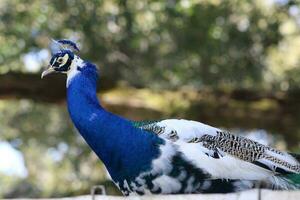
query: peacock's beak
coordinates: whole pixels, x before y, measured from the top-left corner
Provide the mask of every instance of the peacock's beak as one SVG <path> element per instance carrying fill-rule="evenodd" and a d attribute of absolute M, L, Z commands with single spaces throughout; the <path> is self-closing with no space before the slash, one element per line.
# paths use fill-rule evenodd
<path fill-rule="evenodd" d="M 43 78 L 44 77 L 55 72 L 56 72 L 51 65 L 48 65 L 48 68 L 42 72 L 41 77 L 42 80 Z"/>

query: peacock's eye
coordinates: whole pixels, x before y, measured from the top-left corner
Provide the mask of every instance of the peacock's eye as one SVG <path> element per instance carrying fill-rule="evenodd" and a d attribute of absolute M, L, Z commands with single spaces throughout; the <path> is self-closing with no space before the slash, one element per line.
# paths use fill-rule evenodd
<path fill-rule="evenodd" d="M 58 63 L 62 63 L 63 62 L 63 58 L 59 58 L 57 61 Z"/>

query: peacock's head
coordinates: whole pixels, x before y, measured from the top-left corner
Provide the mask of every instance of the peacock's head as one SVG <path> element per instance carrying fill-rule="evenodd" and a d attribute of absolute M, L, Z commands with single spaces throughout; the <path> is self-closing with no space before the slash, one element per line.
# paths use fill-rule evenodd
<path fill-rule="evenodd" d="M 69 40 L 63 40 L 53 41 L 58 44 L 59 44 L 61 48 L 59 52 L 55 53 L 52 57 L 48 66 L 47 69 L 42 72 L 41 78 L 53 73 L 67 73 L 71 70 L 72 64 L 73 63 L 80 58 L 74 54 L 74 51 L 79 51 L 77 45 L 73 42 Z"/>

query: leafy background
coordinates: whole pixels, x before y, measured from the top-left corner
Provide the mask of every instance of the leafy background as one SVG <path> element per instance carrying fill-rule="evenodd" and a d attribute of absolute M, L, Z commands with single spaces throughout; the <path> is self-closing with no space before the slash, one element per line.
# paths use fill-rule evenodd
<path fill-rule="evenodd" d="M 280 149 L 299 152 L 300 126 L 300 70 L 299 66 L 300 54 L 300 10 L 298 1 L 286 0 L 152 0 L 51 0 L 1 0 L 0 5 L 0 156 L 0 197 L 53 197 L 86 194 L 94 184 L 104 184 L 110 194 L 118 194 L 101 163 L 87 146 L 72 125 L 67 112 L 65 102 L 65 76 L 53 76 L 41 81 L 40 73 L 51 57 L 50 39 L 68 38 L 78 42 L 81 49 L 80 56 L 97 64 L 100 68 L 101 76 L 99 97 L 107 109 L 132 119 L 151 119 L 172 117 L 194 119 L 238 133 L 253 132 L 267 134 L 271 139 L 273 145 Z"/>

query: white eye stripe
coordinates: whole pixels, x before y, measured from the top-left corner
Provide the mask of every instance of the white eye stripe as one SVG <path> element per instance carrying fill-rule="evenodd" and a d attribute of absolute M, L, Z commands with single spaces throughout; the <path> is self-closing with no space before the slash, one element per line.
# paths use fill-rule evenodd
<path fill-rule="evenodd" d="M 55 58 L 51 64 L 52 65 L 54 65 L 55 61 L 56 63 L 57 58 Z"/>
<path fill-rule="evenodd" d="M 59 64 L 59 67 L 61 67 L 67 63 L 69 55 L 67 54 L 66 53 L 63 57 L 59 57 L 58 59 L 59 63 L 58 61 Z"/>

